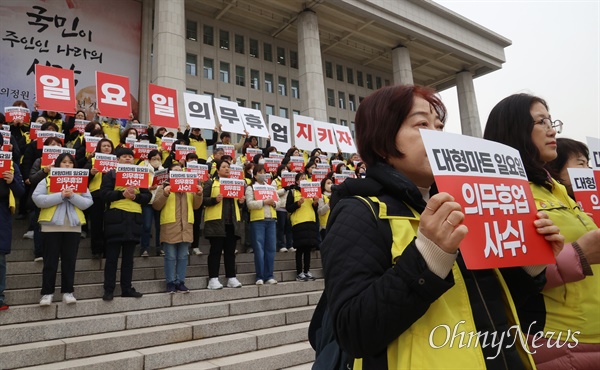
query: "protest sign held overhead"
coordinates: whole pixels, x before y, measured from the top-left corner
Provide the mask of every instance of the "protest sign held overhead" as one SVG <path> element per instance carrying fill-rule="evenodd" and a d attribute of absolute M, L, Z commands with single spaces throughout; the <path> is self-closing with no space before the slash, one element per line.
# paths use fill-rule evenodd
<path fill-rule="evenodd" d="M 268 115 L 268 123 L 271 139 L 271 144 L 280 152 L 286 152 L 292 145 L 291 137 L 290 132 L 290 123 L 289 119 L 276 116 L 272 115 Z"/>
<path fill-rule="evenodd" d="M 237 103 L 221 99 L 214 99 L 215 108 L 219 122 L 223 131 L 233 133 L 244 134 L 244 125 L 239 115 L 238 111 L 238 107 L 239 107 Z"/>
<path fill-rule="evenodd" d="M 190 127 L 194 128 L 207 129 L 213 130 L 216 122 L 214 118 L 212 96 L 201 95 L 184 92 L 183 94 L 185 106 L 186 120 Z"/>
<path fill-rule="evenodd" d="M 119 118 L 128 118 L 132 111 L 129 83 L 129 78 L 125 76 L 121 76 L 98 71 L 96 71 L 96 88 L 97 106 L 104 116 Z"/>
<path fill-rule="evenodd" d="M 311 151 L 316 147 L 316 142 L 314 134 L 314 119 L 310 117 L 294 114 L 293 122 L 294 128 L 294 145 L 299 149 Z"/>
<path fill-rule="evenodd" d="M 152 84 L 148 84 L 148 95 L 150 115 L 150 120 L 154 125 L 172 128 L 178 128 L 179 126 L 177 102 L 177 90 Z"/>
<path fill-rule="evenodd" d="M 76 100 L 74 84 L 74 71 L 72 70 L 53 67 L 35 64 L 36 94 L 36 99 L 39 110 L 45 110 L 69 113 L 73 113 L 76 106 Z"/>

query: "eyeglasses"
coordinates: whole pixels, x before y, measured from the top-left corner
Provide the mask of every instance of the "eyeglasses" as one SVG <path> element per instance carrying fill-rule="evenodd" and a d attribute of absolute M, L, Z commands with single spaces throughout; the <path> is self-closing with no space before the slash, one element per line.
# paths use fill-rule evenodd
<path fill-rule="evenodd" d="M 551 129 L 554 129 L 559 134 L 562 132 L 563 122 L 559 120 L 555 120 L 553 121 L 549 118 L 543 118 L 542 120 L 532 122 L 535 124 L 543 125 L 547 131 Z"/>

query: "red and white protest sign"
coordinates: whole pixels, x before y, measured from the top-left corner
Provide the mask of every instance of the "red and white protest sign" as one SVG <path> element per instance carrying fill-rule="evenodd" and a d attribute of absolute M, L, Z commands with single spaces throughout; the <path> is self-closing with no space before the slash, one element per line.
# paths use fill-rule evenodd
<path fill-rule="evenodd" d="M 0 151 L 0 178 L 2 178 L 1 174 L 5 172 L 11 170 L 12 156 L 12 152 Z"/>
<path fill-rule="evenodd" d="M 537 211 L 533 196 L 518 151 L 505 145 L 473 137 L 424 129 L 420 130 L 437 186 L 440 191 L 450 193 L 462 207 L 465 218 L 463 224 L 468 227 L 469 232 L 461 244 L 460 249 L 468 269 L 482 269 L 534 265 L 556 263 L 551 246 L 536 230 L 534 223 Z"/>
<path fill-rule="evenodd" d="M 38 109 L 45 110 L 69 113 L 73 113 L 77 103 L 74 86 L 74 71 L 65 69 L 35 64 L 35 70 L 36 88 L 35 90 L 36 100 L 38 104 Z"/>
<path fill-rule="evenodd" d="M 576 200 L 582 210 L 587 213 L 591 213 L 595 223 L 600 226 L 600 193 L 598 186 L 600 179 L 600 171 L 587 168 L 567 168 L 573 191 Z"/>
<path fill-rule="evenodd" d="M 353 139 L 349 127 L 341 125 L 330 124 L 335 134 L 337 145 L 343 153 L 355 153 L 357 150 Z"/>
<path fill-rule="evenodd" d="M 589 150 L 590 155 L 590 159 L 589 166 L 595 170 L 600 170 L 600 138 L 592 137 L 586 137 L 587 146 Z"/>
<path fill-rule="evenodd" d="M 316 168 L 319 169 L 324 169 L 330 171 L 330 167 L 328 163 L 327 162 L 323 162 L 321 163 L 316 163 Z"/>
<path fill-rule="evenodd" d="M 316 197 L 321 198 L 322 196 L 320 183 L 314 182 L 307 180 L 301 180 L 300 183 L 300 188 L 301 194 L 303 198 L 312 198 Z"/>
<path fill-rule="evenodd" d="M 116 172 L 116 181 L 115 185 L 121 187 L 125 187 L 148 188 L 149 184 L 149 175 L 150 171 L 149 167 L 145 166 L 141 166 L 125 164 L 118 164 Z"/>
<path fill-rule="evenodd" d="M 162 170 L 156 170 L 153 177 L 152 186 L 159 186 L 169 179 L 169 172 L 166 168 Z"/>
<path fill-rule="evenodd" d="M 116 155 L 110 154 L 99 153 L 95 153 L 94 156 L 93 167 L 97 170 L 102 173 L 106 173 L 113 169 L 116 169 L 118 164 Z"/>
<path fill-rule="evenodd" d="M 176 144 L 175 147 L 175 158 L 176 160 L 185 159 L 188 153 L 196 153 L 196 149 L 194 146 L 190 146 L 186 145 Z"/>
<path fill-rule="evenodd" d="M 111 74 L 98 71 L 96 71 L 96 86 L 97 108 L 104 116 L 118 118 L 128 118 L 132 111 L 129 83 L 129 77 Z"/>
<path fill-rule="evenodd" d="M 0 150 L 3 151 L 10 151 L 9 148 L 10 143 L 11 133 L 10 131 L 2 130 L 0 130 L 0 134 L 1 134 L 3 138 L 3 142 L 1 143 L 0 144 Z"/>
<path fill-rule="evenodd" d="M 208 165 L 204 164 L 200 164 L 195 162 L 188 162 L 186 165 L 187 170 L 190 172 L 196 173 L 198 179 L 202 182 L 204 182 L 208 180 L 209 176 L 209 169 Z"/>
<path fill-rule="evenodd" d="M 9 131 L 10 131 L 10 125 L 2 124 L 2 130 Z"/>
<path fill-rule="evenodd" d="M 220 194 L 225 198 L 240 198 L 244 196 L 245 184 L 246 184 L 244 180 L 235 179 L 229 178 L 219 178 L 220 186 Z"/>
<path fill-rule="evenodd" d="M 30 136 L 30 140 L 36 140 L 37 138 L 37 133 L 40 129 L 41 131 L 42 123 L 39 123 L 33 122 L 31 123 L 30 124 L 30 128 L 29 132 Z"/>
<path fill-rule="evenodd" d="M 173 128 L 178 128 L 179 126 L 177 102 L 177 91 L 174 89 L 164 87 L 152 84 L 149 84 L 148 91 L 150 115 L 150 120 L 153 124 Z"/>
<path fill-rule="evenodd" d="M 148 132 L 148 126 L 147 124 L 137 123 L 131 123 L 130 126 L 130 128 L 132 128 L 136 130 L 138 134 L 138 136 L 140 135 L 147 134 Z"/>
<path fill-rule="evenodd" d="M 164 137 L 161 140 L 161 147 L 162 149 L 170 152 L 172 148 L 173 143 L 174 143 L 178 140 L 175 138 L 166 137 L 162 136 Z"/>
<path fill-rule="evenodd" d="M 74 129 L 76 129 L 80 134 L 84 134 L 86 126 L 91 121 L 87 120 L 82 120 L 76 119 L 74 122 Z"/>
<path fill-rule="evenodd" d="M 274 199 L 272 200 L 278 201 L 278 196 L 275 187 L 268 185 L 253 184 L 253 193 L 255 200 L 259 200 L 260 201 L 270 199 Z"/>
<path fill-rule="evenodd" d="M 133 150 L 134 152 L 134 158 L 139 159 L 144 159 L 144 160 L 148 159 L 148 154 L 153 150 L 157 150 L 158 146 L 155 144 L 148 143 L 144 142 L 136 142 L 135 141 Z"/>
<path fill-rule="evenodd" d="M 338 185 L 342 183 L 347 179 L 351 177 L 350 176 L 346 174 L 335 174 L 334 176 L 335 184 Z"/>
<path fill-rule="evenodd" d="M 246 156 L 248 161 L 253 161 L 254 156 L 258 155 L 262 155 L 263 153 L 261 149 L 253 148 L 248 147 L 246 150 Z"/>
<path fill-rule="evenodd" d="M 318 168 L 312 170 L 312 181 L 320 183 L 320 181 L 321 181 L 326 178 L 329 171 L 328 169 L 318 169 Z"/>
<path fill-rule="evenodd" d="M 14 122 L 15 120 L 19 120 L 22 122 L 30 122 L 30 111 L 28 108 L 20 107 L 14 107 L 5 107 L 4 112 L 5 118 L 5 122 Z"/>
<path fill-rule="evenodd" d="M 64 146 L 64 143 L 65 135 L 62 133 L 57 132 L 53 131 L 43 131 L 39 130 L 38 132 L 37 130 L 37 143 L 36 145 L 37 149 L 41 149 L 44 145 L 45 140 L 49 138 L 50 137 L 55 137 L 59 139 Z"/>
<path fill-rule="evenodd" d="M 235 149 L 233 145 L 220 144 L 216 144 L 216 148 L 219 149 L 223 149 L 224 153 L 224 155 L 228 155 L 234 158 L 236 157 L 235 153 Z"/>
<path fill-rule="evenodd" d="M 282 161 L 278 158 L 272 158 L 268 157 L 270 158 L 264 158 L 264 166 L 266 171 L 269 172 L 276 172 L 278 168 Z"/>
<path fill-rule="evenodd" d="M 86 147 L 86 152 L 91 153 L 95 152 L 97 148 L 99 141 L 103 139 L 102 137 L 88 136 L 85 137 Z"/>
<path fill-rule="evenodd" d="M 289 162 L 291 171 L 298 172 L 303 172 L 304 170 L 304 158 L 301 156 L 291 156 Z"/>
<path fill-rule="evenodd" d="M 41 166 L 48 166 L 54 163 L 56 159 L 60 154 L 64 153 L 68 153 L 75 157 L 76 150 L 71 148 L 67 148 L 55 146 L 43 146 L 42 151 Z"/>
<path fill-rule="evenodd" d="M 51 168 L 49 176 L 50 182 L 50 192 L 56 193 L 69 188 L 73 190 L 74 193 L 83 193 L 87 192 L 89 171 L 88 169 L 66 168 Z"/>
<path fill-rule="evenodd" d="M 137 139 L 132 137 L 126 137 L 125 140 L 125 147 L 132 149 L 134 148 L 135 143 L 137 143 Z"/>
<path fill-rule="evenodd" d="M 295 146 L 300 149 L 311 151 L 316 147 L 315 143 L 314 130 L 314 121 L 312 117 L 303 116 L 294 114 L 293 121 L 295 134 L 294 139 Z"/>
<path fill-rule="evenodd" d="M 213 110 L 212 96 L 206 95 L 201 95 L 184 92 L 183 94 L 185 106 L 186 121 L 192 128 L 209 129 L 215 129 L 215 120 Z"/>
<path fill-rule="evenodd" d="M 244 178 L 243 167 L 239 165 L 235 165 L 233 164 L 231 165 L 230 166 L 230 177 L 228 178 L 234 179 L 238 179 L 243 180 Z"/>
<path fill-rule="evenodd" d="M 341 174 L 346 175 L 351 178 L 356 178 L 356 175 L 354 171 L 345 169 L 342 169 L 341 172 Z"/>
<path fill-rule="evenodd" d="M 281 176 L 281 186 L 284 187 L 295 185 L 295 178 L 298 172 L 294 172 L 282 171 Z"/>
<path fill-rule="evenodd" d="M 195 173 L 188 172 L 182 171 L 170 171 L 169 176 L 169 181 L 171 188 L 171 192 L 187 192 L 194 193 L 198 191 L 198 179 Z"/>
<path fill-rule="evenodd" d="M 283 154 L 276 152 L 270 152 L 269 154 L 268 152 L 268 157 L 271 158 L 276 158 L 280 160 L 281 161 L 285 158 L 284 154 Z"/>
<path fill-rule="evenodd" d="M 337 144 L 334 133 L 333 129 L 330 123 L 315 120 L 314 125 L 316 141 L 316 147 L 320 148 L 323 152 L 336 153 L 337 151 Z M 325 160 L 327 159 L 325 156 Z"/>

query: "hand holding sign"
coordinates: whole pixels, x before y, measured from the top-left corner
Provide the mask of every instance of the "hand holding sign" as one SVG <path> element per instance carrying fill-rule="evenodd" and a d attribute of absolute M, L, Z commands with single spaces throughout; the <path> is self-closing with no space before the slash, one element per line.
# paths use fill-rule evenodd
<path fill-rule="evenodd" d="M 428 239 L 430 240 L 445 252 L 452 254 L 456 253 L 459 247 L 461 242 L 467 234 L 468 230 L 466 226 L 461 224 L 464 218 L 460 204 L 454 201 L 454 199 L 450 194 L 442 192 L 435 195 L 428 201 L 426 208 L 422 213 L 419 225 L 419 232 Z"/>
<path fill-rule="evenodd" d="M 561 252 L 564 246 L 564 242 L 565 238 L 561 235 L 558 227 L 550 220 L 548 215 L 544 212 L 538 212 L 536 215 L 539 219 L 534 221 L 534 224 L 538 233 L 543 236 L 550 243 L 555 257 Z"/>
<path fill-rule="evenodd" d="M 62 190 L 61 193 L 63 199 L 67 199 L 72 197 L 74 193 L 72 188 L 66 188 Z"/>

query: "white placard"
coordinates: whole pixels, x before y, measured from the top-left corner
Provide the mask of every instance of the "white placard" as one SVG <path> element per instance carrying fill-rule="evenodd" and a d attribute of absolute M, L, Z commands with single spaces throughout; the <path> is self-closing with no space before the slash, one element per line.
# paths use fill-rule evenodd
<path fill-rule="evenodd" d="M 352 136 L 349 128 L 345 126 L 333 124 L 330 124 L 335 134 L 337 144 L 340 149 L 344 153 L 356 153 L 357 151 L 354 140 Z"/>
<path fill-rule="evenodd" d="M 297 148 L 300 149 L 311 151 L 316 147 L 315 143 L 314 126 L 314 119 L 311 117 L 298 115 L 294 114 L 293 122 L 294 132 L 294 143 Z"/>
<path fill-rule="evenodd" d="M 316 142 L 316 147 L 320 148 L 322 152 L 337 153 L 337 142 L 334 133 L 333 129 L 330 123 L 314 120 L 314 127 Z"/>
<path fill-rule="evenodd" d="M 239 108 L 238 103 L 220 99 L 214 99 L 214 102 L 217 115 L 222 131 L 241 134 L 245 134 L 245 130 L 244 125 L 240 116 Z"/>
<path fill-rule="evenodd" d="M 242 107 L 238 107 L 238 111 L 240 114 L 244 124 L 246 131 L 248 131 L 249 136 L 254 136 L 268 138 L 270 135 L 263 117 L 260 110 Z"/>
<path fill-rule="evenodd" d="M 277 151 L 285 153 L 292 146 L 291 141 L 290 123 L 289 119 L 276 116 L 272 115 L 268 115 L 268 125 L 271 138 L 271 145 L 275 147 Z"/>
<path fill-rule="evenodd" d="M 201 95 L 184 92 L 183 94 L 185 107 L 186 120 L 190 127 L 195 128 L 214 130 L 216 122 L 213 110 L 212 96 L 206 95 Z"/>

